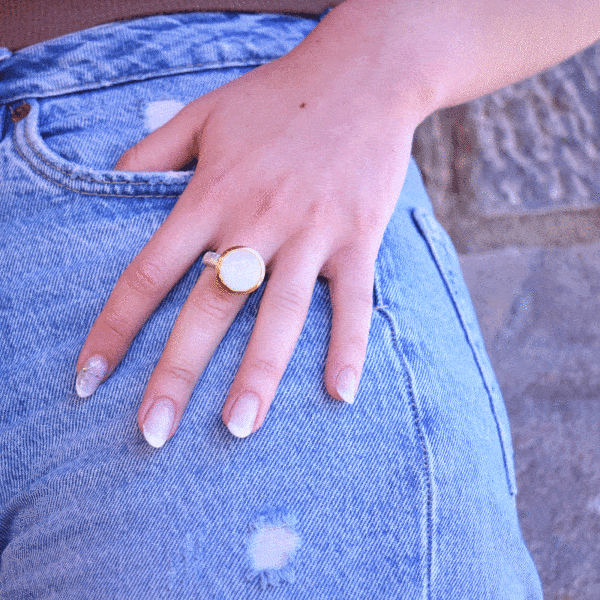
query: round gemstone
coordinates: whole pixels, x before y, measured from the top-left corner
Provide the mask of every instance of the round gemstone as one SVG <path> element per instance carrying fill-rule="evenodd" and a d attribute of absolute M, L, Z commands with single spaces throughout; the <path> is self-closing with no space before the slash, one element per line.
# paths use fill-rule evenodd
<path fill-rule="evenodd" d="M 255 254 L 248 250 L 244 249 L 236 249 L 227 254 L 223 260 L 219 271 L 220 277 L 224 284 L 233 291 L 242 292 L 252 289 L 259 283 L 262 275 L 262 261 Z"/>

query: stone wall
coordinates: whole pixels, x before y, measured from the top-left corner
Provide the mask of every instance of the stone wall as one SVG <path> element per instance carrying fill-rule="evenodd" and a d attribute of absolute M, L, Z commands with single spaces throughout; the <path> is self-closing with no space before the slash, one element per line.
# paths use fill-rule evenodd
<path fill-rule="evenodd" d="M 420 167 L 438 219 L 452 237 L 458 251 L 463 253 L 512 246 L 561 246 L 600 241 L 600 54 L 598 42 L 560 64 L 537 75 L 465 104 L 438 111 L 422 122 L 415 132 L 413 153 Z"/>

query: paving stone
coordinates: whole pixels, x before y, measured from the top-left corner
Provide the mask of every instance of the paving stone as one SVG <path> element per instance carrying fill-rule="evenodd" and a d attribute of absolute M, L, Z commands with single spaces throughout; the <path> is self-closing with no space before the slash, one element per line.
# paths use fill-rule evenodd
<path fill-rule="evenodd" d="M 540 574 L 546 600 L 598 600 L 600 594 L 600 414 L 600 243 L 562 248 L 509 248 L 477 254 L 458 255 L 481 326 L 482 333 L 506 403 L 511 425 L 518 487 L 517 503 L 523 535 Z"/>

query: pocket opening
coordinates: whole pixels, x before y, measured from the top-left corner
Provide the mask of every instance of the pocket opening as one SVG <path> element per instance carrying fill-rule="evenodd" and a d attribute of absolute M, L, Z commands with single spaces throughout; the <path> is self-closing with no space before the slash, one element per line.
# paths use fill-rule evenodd
<path fill-rule="evenodd" d="M 14 123 L 13 140 L 16 151 L 20 156 L 38 176 L 59 186 L 81 194 L 102 196 L 141 197 L 157 197 L 176 198 L 182 193 L 191 180 L 193 171 L 138 172 L 99 170 L 72 162 L 55 153 L 45 142 L 39 131 L 39 102 L 34 98 L 29 98 L 25 101 L 30 105 L 30 111 L 25 117 Z"/>

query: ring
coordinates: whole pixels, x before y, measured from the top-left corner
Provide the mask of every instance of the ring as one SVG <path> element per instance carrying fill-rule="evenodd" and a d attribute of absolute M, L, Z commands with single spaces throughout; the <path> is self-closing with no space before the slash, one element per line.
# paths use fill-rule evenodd
<path fill-rule="evenodd" d="M 217 281 L 227 292 L 238 294 L 248 294 L 256 290 L 262 284 L 265 274 L 265 264 L 259 253 L 254 249 L 243 246 L 234 246 L 227 249 L 221 254 L 210 251 L 204 254 L 202 262 L 206 265 L 215 269 Z"/>

